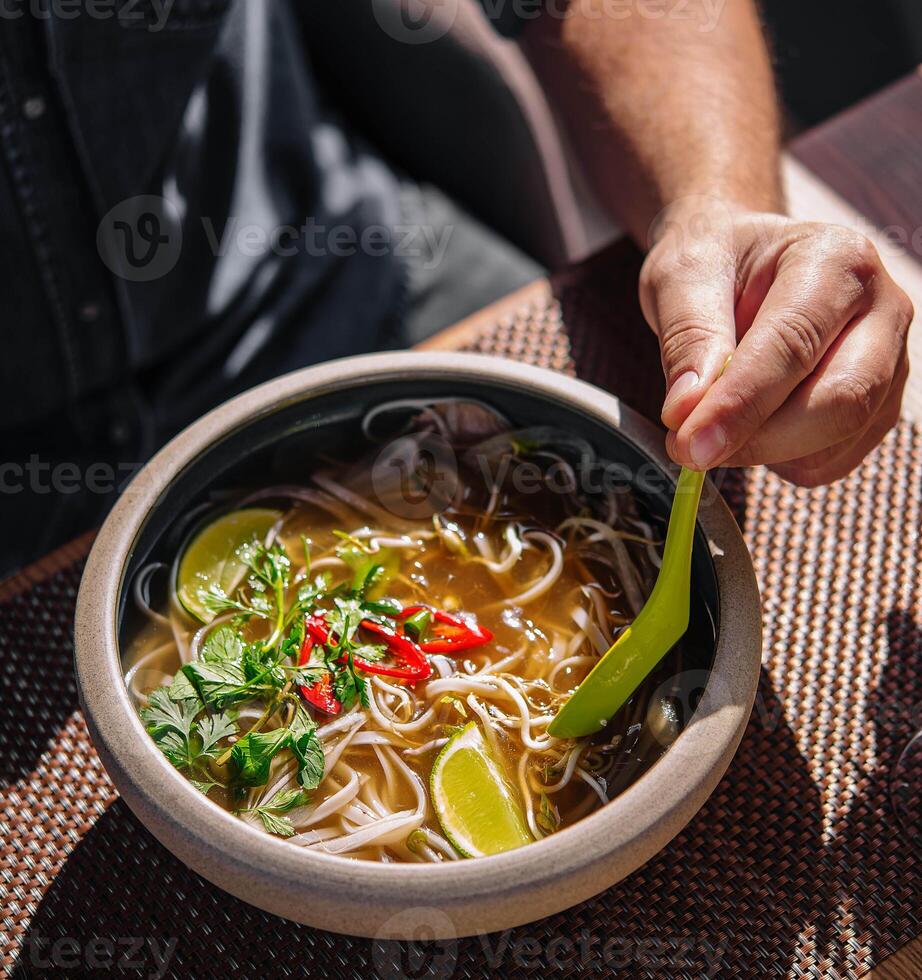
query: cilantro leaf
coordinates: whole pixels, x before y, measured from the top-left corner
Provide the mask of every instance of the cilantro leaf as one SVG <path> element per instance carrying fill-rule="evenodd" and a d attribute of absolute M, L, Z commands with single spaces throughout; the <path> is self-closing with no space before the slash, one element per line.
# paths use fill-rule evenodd
<path fill-rule="evenodd" d="M 308 795 L 300 790 L 281 790 L 269 802 L 242 812 L 256 812 L 267 832 L 285 837 L 293 836 L 295 832 L 294 828 L 289 819 L 281 815 L 307 803 L 309 799 Z"/>
<path fill-rule="evenodd" d="M 388 652 L 387 647 L 382 644 L 362 644 L 354 647 L 352 652 L 354 657 L 370 662 L 376 662 L 384 659 Z"/>
<path fill-rule="evenodd" d="M 290 820 L 284 816 L 279 816 L 259 806 L 255 811 L 260 818 L 264 828 L 267 833 L 274 834 L 283 837 L 291 837 L 296 833 Z"/>
<path fill-rule="evenodd" d="M 271 651 L 257 645 L 251 645 L 245 649 L 242 660 L 243 671 L 248 682 L 258 681 L 261 686 L 269 685 L 276 688 L 283 687 L 287 679 L 285 673 L 273 656 Z"/>
<path fill-rule="evenodd" d="M 174 767 L 181 770 L 189 769 L 195 764 L 197 756 L 189 736 L 180 733 L 174 730 L 169 730 L 153 738 L 162 752 Z"/>
<path fill-rule="evenodd" d="M 228 715 L 206 715 L 196 723 L 196 718 L 203 708 L 198 700 L 173 701 L 170 697 L 171 687 L 162 687 L 151 693 L 147 706 L 140 710 L 140 716 L 157 745 L 169 761 L 180 770 L 195 770 L 218 753 L 218 741 L 236 732 L 236 722 Z"/>
<path fill-rule="evenodd" d="M 290 790 L 281 790 L 267 803 L 261 805 L 260 809 L 267 809 L 279 812 L 289 812 L 297 807 L 305 805 L 309 802 L 310 797 L 302 790 L 292 789 Z"/>
<path fill-rule="evenodd" d="M 298 783 L 303 789 L 310 790 L 315 789 L 324 778 L 325 762 L 323 748 L 316 734 L 316 724 L 300 704 L 289 728 L 291 736 L 290 747 L 298 762 Z"/>
<path fill-rule="evenodd" d="M 375 614 L 376 617 L 388 617 L 392 618 L 400 614 L 403 608 L 402 604 L 396 600 L 388 597 L 384 597 L 377 600 L 365 600 L 364 604 L 366 611 Z"/>
<path fill-rule="evenodd" d="M 238 729 L 235 719 L 228 713 L 207 715 L 198 722 L 197 728 L 202 744 L 199 755 L 203 757 L 215 758 L 219 753 L 218 742 L 223 738 L 236 734 Z"/>
<path fill-rule="evenodd" d="M 275 544 L 268 548 L 255 541 L 243 545 L 237 549 L 236 555 L 247 567 L 250 573 L 248 583 L 253 591 L 257 593 L 271 592 L 275 601 L 280 605 L 289 581 L 290 561 L 284 548 L 279 544 Z M 252 604 L 256 605 L 255 597 Z"/>
<path fill-rule="evenodd" d="M 199 709 L 193 701 L 172 701 L 169 696 L 169 688 L 161 687 L 150 694 L 147 706 L 140 709 L 140 716 L 148 731 L 158 743 L 169 734 L 177 735 L 181 741 L 188 742 L 192 734 L 192 728 Z"/>
<path fill-rule="evenodd" d="M 250 731 L 234 744 L 231 754 L 231 759 L 236 768 L 239 781 L 244 785 L 251 786 L 264 785 L 268 780 L 271 762 L 275 755 L 290 744 L 291 734 L 287 727 L 268 732 L 258 732 Z"/>
<path fill-rule="evenodd" d="M 214 662 L 194 661 L 182 667 L 182 672 L 187 676 L 206 705 L 221 710 L 230 705 L 253 698 L 257 692 L 247 686 L 248 680 L 242 663 L 238 661 L 222 661 Z"/>
<path fill-rule="evenodd" d="M 293 672 L 291 676 L 292 683 L 296 685 L 311 687 L 324 679 L 330 672 L 328 668 L 324 665 L 310 665 Z"/>
<path fill-rule="evenodd" d="M 326 613 L 326 622 L 331 634 L 335 634 L 338 638 L 336 648 L 343 648 L 351 645 L 364 615 L 361 600 L 353 597 L 348 598 L 336 597 L 333 601 L 334 608 Z"/>
<path fill-rule="evenodd" d="M 282 644 L 280 651 L 281 657 L 296 662 L 300 654 L 304 641 L 304 623 L 303 618 L 299 616 L 294 623 L 286 638 Z"/>
<path fill-rule="evenodd" d="M 204 707 L 195 688 L 185 674 L 180 670 L 175 676 L 167 689 L 170 700 L 176 702 L 187 701 L 185 700 L 196 702 L 200 711 Z"/>
<path fill-rule="evenodd" d="M 344 709 L 351 707 L 359 696 L 359 684 L 363 683 L 352 670 L 342 669 L 335 676 L 333 680 L 333 691 L 336 699 L 340 701 Z"/>
<path fill-rule="evenodd" d="M 238 660 L 242 657 L 244 649 L 243 640 L 235 630 L 228 626 L 222 626 L 208 635 L 203 645 L 200 659 L 209 662 L 220 662 Z"/>

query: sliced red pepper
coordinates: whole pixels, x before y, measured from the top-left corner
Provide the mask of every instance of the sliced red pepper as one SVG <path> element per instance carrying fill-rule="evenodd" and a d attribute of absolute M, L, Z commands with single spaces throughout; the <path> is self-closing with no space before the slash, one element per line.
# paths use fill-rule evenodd
<path fill-rule="evenodd" d="M 404 636 L 372 620 L 362 620 L 361 627 L 376 634 L 382 638 L 393 656 L 401 662 L 397 665 L 385 665 L 354 657 L 353 662 L 354 666 L 366 673 L 388 676 L 413 683 L 428 678 L 431 674 L 431 666 L 418 646 Z M 342 706 L 332 693 L 332 675 L 328 673 L 311 687 L 302 686 L 301 693 L 310 703 L 331 714 L 338 714 Z M 307 664 L 313 646 L 327 644 L 330 639 L 329 630 L 322 616 L 307 616 L 305 620 L 306 636 L 299 659 L 299 666 Z"/>
<path fill-rule="evenodd" d="M 331 672 L 327 671 L 321 678 L 312 685 L 300 685 L 300 692 L 303 698 L 316 708 L 332 715 L 338 714 L 342 708 L 342 704 L 335 696 L 333 692 Z M 298 666 L 305 666 L 309 661 L 315 642 L 311 626 L 306 623 L 308 632 L 301 649 L 298 662 Z M 326 635 L 325 624 L 313 617 L 308 617 L 319 623 Z"/>
<path fill-rule="evenodd" d="M 320 616 L 307 616 L 305 619 L 305 627 L 308 637 L 310 637 L 314 643 L 321 644 L 326 644 L 329 639 L 329 632 L 325 620 Z"/>
<path fill-rule="evenodd" d="M 493 633 L 476 623 L 472 626 L 462 618 L 440 610 L 431 610 L 433 621 L 429 628 L 432 638 L 419 644 L 420 649 L 426 653 L 451 653 L 471 649 L 487 644 L 493 640 Z M 417 605 L 407 607 L 399 614 L 399 618 L 406 618 L 427 607 Z"/>
<path fill-rule="evenodd" d="M 353 662 L 355 666 L 364 672 L 397 678 L 413 683 L 426 679 L 431 675 L 432 669 L 420 646 L 406 637 L 375 621 L 366 619 L 361 622 L 362 628 L 382 638 L 390 653 L 401 662 L 399 666 L 384 665 L 355 657 Z"/>

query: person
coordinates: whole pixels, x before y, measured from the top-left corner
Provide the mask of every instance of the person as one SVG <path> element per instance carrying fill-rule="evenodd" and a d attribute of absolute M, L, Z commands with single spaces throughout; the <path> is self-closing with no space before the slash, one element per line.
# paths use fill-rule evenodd
<path fill-rule="evenodd" d="M 571 4 L 571 17 L 540 17 L 528 26 L 524 39 L 542 78 L 561 101 L 602 198 L 638 241 L 653 240 L 639 283 L 643 309 L 660 342 L 668 390 L 661 418 L 669 430 L 667 448 L 674 461 L 696 468 L 766 464 L 786 479 L 808 487 L 837 480 L 857 466 L 897 421 L 908 370 L 907 333 L 914 314 L 911 301 L 887 273 L 873 244 L 854 230 L 786 218 L 780 182 L 779 119 L 769 55 L 753 0 L 689 6 L 716 13 L 707 26 L 676 16 L 611 18 L 608 0 L 585 0 Z"/>
<path fill-rule="evenodd" d="M 0 233 L 5 261 L 5 355 L 0 360 L 4 459 L 0 465 L 4 546 L 0 572 L 10 570 L 96 522 L 140 462 L 175 431 L 227 396 L 290 369 L 348 353 L 404 345 L 538 275 L 537 264 L 463 213 L 444 196 L 391 166 L 340 113 L 314 78 L 296 3 L 291 0 L 170 0 L 93 2 L 5 0 L 0 9 L 1 116 Z M 697 1 L 716 15 L 704 24 L 650 11 L 649 0 L 498 3 L 483 1 L 498 30 L 516 36 L 567 121 L 603 204 L 649 252 L 639 285 L 644 312 L 660 340 L 669 389 L 663 411 L 672 458 L 695 467 L 767 463 L 785 478 L 809 485 L 834 480 L 853 468 L 895 422 L 907 373 L 906 336 L 913 310 L 868 241 L 847 230 L 786 219 L 779 184 L 779 122 L 769 58 L 753 0 Z"/>

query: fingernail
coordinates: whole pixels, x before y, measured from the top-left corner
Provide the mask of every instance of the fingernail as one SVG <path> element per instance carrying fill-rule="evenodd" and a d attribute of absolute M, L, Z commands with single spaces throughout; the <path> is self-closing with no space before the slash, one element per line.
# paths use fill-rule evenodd
<path fill-rule="evenodd" d="M 714 465 L 723 455 L 727 445 L 727 437 L 724 428 L 718 424 L 713 424 L 698 431 L 692 436 L 689 445 L 689 454 L 695 467 L 701 470 L 707 469 Z"/>
<path fill-rule="evenodd" d="M 699 375 L 694 371 L 690 370 L 679 376 L 668 391 L 664 406 L 664 411 L 677 400 L 695 387 L 700 381 Z"/>

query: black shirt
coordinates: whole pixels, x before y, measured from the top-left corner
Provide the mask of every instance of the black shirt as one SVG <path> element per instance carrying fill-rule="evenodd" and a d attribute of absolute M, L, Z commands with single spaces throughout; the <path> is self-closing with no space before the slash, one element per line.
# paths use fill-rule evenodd
<path fill-rule="evenodd" d="M 399 179 L 323 102 L 311 74 L 293 5 L 286 0 L 195 0 L 54 4 L 46 17 L 32 4 L 0 0 L 0 256 L 2 260 L 3 355 L 0 359 L 1 430 L 34 425 L 63 412 L 79 426 L 146 428 L 167 435 L 225 396 L 290 368 L 381 345 L 400 310 L 404 271 L 387 238 L 399 221 Z"/>

